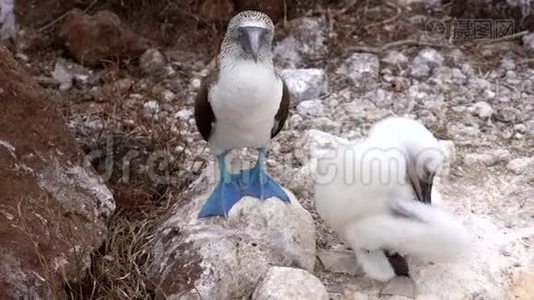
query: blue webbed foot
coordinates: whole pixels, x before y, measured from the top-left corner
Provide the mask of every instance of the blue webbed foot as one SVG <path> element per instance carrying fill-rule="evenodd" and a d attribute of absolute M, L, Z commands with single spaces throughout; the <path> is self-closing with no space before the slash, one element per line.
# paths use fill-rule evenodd
<path fill-rule="evenodd" d="M 199 215 L 200 218 L 215 216 L 226 216 L 235 203 L 239 201 L 243 196 L 243 190 L 240 184 L 240 178 L 237 174 L 231 175 L 227 172 L 224 158 L 226 154 L 218 156 L 220 175 L 220 181 L 201 209 Z"/>
<path fill-rule="evenodd" d="M 213 216 L 226 216 L 235 203 L 239 201 L 242 197 L 243 193 L 238 183 L 232 175 L 231 179 L 227 183 L 225 180 L 221 180 L 218 184 L 215 189 L 204 204 L 201 210 L 200 209 L 199 217 L 202 218 Z"/>
<path fill-rule="evenodd" d="M 252 169 L 245 170 L 240 173 L 242 184 L 245 187 L 244 194 L 264 200 L 273 197 L 275 197 L 285 202 L 290 202 L 289 197 L 279 184 L 272 179 L 265 171 L 264 162 L 265 156 L 264 149 L 259 149 L 259 154 L 257 163 Z"/>

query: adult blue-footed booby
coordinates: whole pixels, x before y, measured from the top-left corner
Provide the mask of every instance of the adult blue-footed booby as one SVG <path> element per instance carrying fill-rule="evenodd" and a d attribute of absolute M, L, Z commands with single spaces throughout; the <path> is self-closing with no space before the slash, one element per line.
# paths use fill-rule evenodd
<path fill-rule="evenodd" d="M 199 217 L 217 216 L 226 215 L 235 203 L 246 195 L 262 199 L 273 197 L 288 202 L 289 198 L 282 188 L 265 172 L 265 148 L 271 138 L 277 135 L 282 128 L 288 116 L 290 97 L 289 92 L 283 80 L 276 72 L 273 64 L 272 43 L 274 35 L 274 24 L 266 14 L 255 11 L 245 11 L 238 14 L 231 19 L 221 46 L 216 69 L 205 78 L 197 95 L 195 107 L 195 118 L 197 126 L 202 136 L 209 144 L 210 149 L 218 158 L 220 181 L 200 211 Z M 258 148 L 258 157 L 256 165 L 251 169 L 242 171 L 237 174 L 230 174 L 226 168 L 225 157 L 229 150 L 243 147 Z"/>
<path fill-rule="evenodd" d="M 381 121 L 373 126 L 367 139 L 357 144 L 342 145 L 319 159 L 315 180 L 315 202 L 318 213 L 329 225 L 343 237 L 353 250 L 365 273 L 371 278 L 385 282 L 396 276 L 409 277 L 408 265 L 403 255 L 430 260 L 450 259 L 466 249 L 469 240 L 467 232 L 463 225 L 450 214 L 433 203 L 432 187 L 434 176 L 444 161 L 444 155 L 436 138 L 421 124 L 413 120 L 392 117 Z"/>

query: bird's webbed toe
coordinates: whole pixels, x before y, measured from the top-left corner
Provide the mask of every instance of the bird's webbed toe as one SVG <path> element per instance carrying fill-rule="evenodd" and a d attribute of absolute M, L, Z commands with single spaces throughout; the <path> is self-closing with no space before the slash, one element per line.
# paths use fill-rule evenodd
<path fill-rule="evenodd" d="M 229 211 L 233 206 L 236 203 L 243 197 L 243 193 L 236 176 L 231 176 L 226 180 L 221 180 L 207 200 L 200 211 L 199 216 L 201 218 L 213 216 L 227 216 Z"/>

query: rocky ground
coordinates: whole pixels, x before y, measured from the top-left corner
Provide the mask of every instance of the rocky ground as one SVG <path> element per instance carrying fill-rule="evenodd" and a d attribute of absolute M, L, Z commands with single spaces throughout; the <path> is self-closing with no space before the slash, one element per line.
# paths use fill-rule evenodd
<path fill-rule="evenodd" d="M 370 1 L 377 6 L 366 7 L 365 30 L 357 32 L 365 10 L 357 6 L 314 7 L 314 11 L 279 25 L 279 37 L 274 46 L 276 64 L 294 96 L 291 112 L 285 128 L 271 143 L 267 161 L 269 172 L 294 194 L 293 207 L 288 212 L 273 204 L 262 208 L 251 199 L 235 209 L 232 219 L 201 222 L 192 217 L 213 182 L 213 159 L 194 124 L 192 105 L 201 80 L 207 73 L 217 46 L 206 41 L 210 27 L 179 39 L 178 44 L 162 46 L 155 41 L 140 37 L 115 14 L 73 15 L 58 27 L 58 38 L 65 50 L 50 50 L 24 46 L 25 37 L 11 48 L 14 56 L 50 94 L 55 96 L 78 143 L 113 192 L 118 208 L 109 225 L 109 237 L 94 257 L 88 275 L 94 283 L 70 284 L 67 293 L 73 298 L 109 297 L 146 299 L 147 295 L 162 297 L 193 290 L 187 297 L 236 298 L 254 292 L 253 299 L 263 299 L 271 291 L 280 289 L 281 278 L 298 278 L 310 285 L 303 297 L 310 299 L 382 299 L 377 295 L 383 285 L 362 276 L 336 273 L 313 261 L 315 249 L 344 249 L 345 245 L 321 220 L 314 208 L 310 170 L 321 149 L 332 145 L 335 136 L 351 140 L 362 138 L 374 123 L 391 114 L 420 120 L 446 145 L 449 156 L 448 168 L 437 185 L 446 206 L 459 216 L 474 235 L 473 253 L 453 264 L 410 262 L 420 299 L 532 299 L 534 261 L 534 33 L 496 40 L 459 41 L 428 35 L 424 27 L 432 17 L 444 14 L 442 9 L 434 8 L 437 13 L 397 4 Z M 268 267 L 273 265 L 306 268 L 322 282 L 324 289 L 307 273 Z M 234 156 L 250 161 L 251 153 L 237 150 Z M 222 258 L 213 251 L 237 252 L 242 253 Z M 231 272 L 243 272 L 232 279 L 224 278 Z M 116 38 L 101 39 L 100 31 Z M 262 211 L 253 217 L 245 217 L 253 211 Z M 288 219 L 300 221 L 287 224 Z"/>

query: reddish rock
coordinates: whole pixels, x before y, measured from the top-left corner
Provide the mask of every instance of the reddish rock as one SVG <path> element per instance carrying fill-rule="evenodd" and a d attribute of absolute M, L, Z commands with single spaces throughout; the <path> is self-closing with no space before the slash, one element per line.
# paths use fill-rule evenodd
<path fill-rule="evenodd" d="M 136 34 L 126 25 L 120 19 L 116 14 L 108 11 L 99 11 L 93 16 L 81 13 L 76 13 L 69 17 L 62 25 L 59 32 L 60 37 L 72 54 L 80 63 L 88 65 L 99 64 L 106 60 L 125 59 L 138 58 L 149 46 L 149 42 Z"/>
<path fill-rule="evenodd" d="M 204 0 L 200 7 L 199 15 L 202 19 L 210 21 L 226 21 L 230 19 L 234 12 L 234 6 L 232 0 Z"/>
<path fill-rule="evenodd" d="M 74 8 L 78 5 L 83 4 L 81 0 L 15 0 L 15 13 L 17 18 L 17 22 L 24 27 L 38 28 L 50 22 L 62 14 Z"/>
<path fill-rule="evenodd" d="M 64 288 L 65 281 L 75 282 L 82 278 L 90 262 L 90 254 L 100 246 L 106 235 L 106 221 L 113 211 L 115 205 L 111 194 L 105 185 L 101 184 L 92 170 L 83 166 L 83 158 L 55 103 L 27 72 L 21 69 L 6 48 L 0 47 L 0 136 L 0 299 L 65 299 Z"/>

